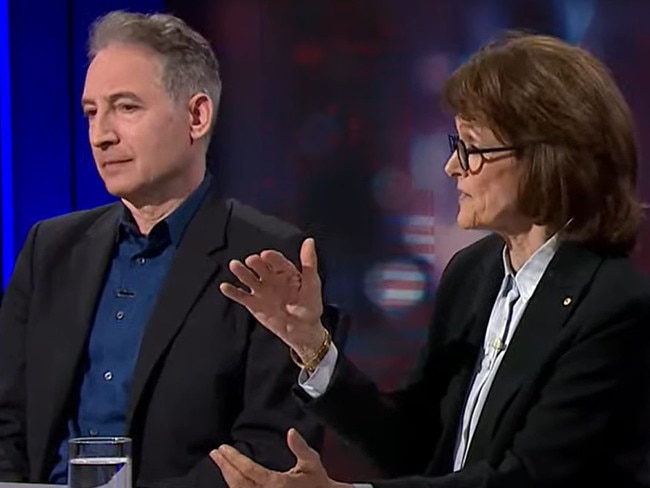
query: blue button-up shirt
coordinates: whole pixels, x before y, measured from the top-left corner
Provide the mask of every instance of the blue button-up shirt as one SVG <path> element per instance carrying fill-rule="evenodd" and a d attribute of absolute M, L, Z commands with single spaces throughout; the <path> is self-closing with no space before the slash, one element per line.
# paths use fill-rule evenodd
<path fill-rule="evenodd" d="M 68 434 L 59 447 L 59 459 L 50 476 L 50 482 L 60 484 L 67 484 L 68 439 L 77 436 L 126 436 L 126 417 L 134 370 L 145 327 L 184 231 L 206 195 L 211 180 L 208 175 L 199 187 L 184 203 L 165 219 L 154 226 L 147 237 L 141 234 L 126 207 L 118 226 L 115 250 L 98 303 L 87 346 L 86 358 L 81 367 L 82 377 L 77 408 L 69 422 Z"/>

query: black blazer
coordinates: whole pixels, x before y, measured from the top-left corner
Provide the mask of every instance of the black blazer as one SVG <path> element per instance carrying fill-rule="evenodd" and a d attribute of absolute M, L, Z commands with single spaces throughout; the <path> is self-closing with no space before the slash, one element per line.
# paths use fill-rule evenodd
<path fill-rule="evenodd" d="M 345 358 L 341 356 L 326 394 L 312 402 L 297 390 L 305 404 L 344 437 L 362 448 L 392 480 L 373 482 L 376 488 L 529 487 L 626 487 L 649 486 L 646 470 L 650 432 L 650 287 L 627 258 L 601 255 L 574 244 L 562 243 L 528 304 L 493 383 L 470 446 L 466 466 L 453 474 L 453 456 L 464 404 L 479 357 L 489 316 L 504 274 L 501 255 L 504 244 L 498 236 L 489 236 L 455 255 L 441 278 L 429 340 L 413 380 L 403 390 L 385 395 Z"/>
<path fill-rule="evenodd" d="M 291 393 L 299 371 L 291 362 L 286 346 L 252 318 L 244 308 L 223 297 L 217 285 L 224 280 L 235 282 L 227 267 L 229 261 L 268 248 L 278 249 L 296 260 L 303 235 L 293 227 L 232 201 L 228 203 L 210 192 L 192 220 L 177 251 L 146 328 L 135 369 L 127 421 L 128 433 L 133 439 L 134 485 L 148 487 L 194 487 L 217 488 L 226 486 L 216 465 L 207 457 L 210 450 L 224 443 L 231 443 L 261 463 L 275 469 L 288 469 L 296 462 L 286 445 L 286 431 L 295 426 L 318 447 L 323 439 L 320 426 L 302 410 Z M 79 365 L 84 353 L 94 310 L 113 251 L 121 207 L 118 203 L 41 222 L 32 228 L 17 263 L 0 312 L 0 480 L 45 482 L 56 460 L 58 446 L 65 435 L 66 422 L 78 397 Z"/>

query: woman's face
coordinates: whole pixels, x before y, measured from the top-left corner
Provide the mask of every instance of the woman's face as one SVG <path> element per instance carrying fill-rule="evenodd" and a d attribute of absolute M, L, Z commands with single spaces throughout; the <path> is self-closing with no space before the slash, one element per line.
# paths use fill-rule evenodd
<path fill-rule="evenodd" d="M 457 222 L 460 227 L 466 229 L 484 229 L 504 234 L 513 234 L 530 225 L 530 220 L 518 212 L 517 196 L 521 171 L 521 166 L 515 158 L 512 149 L 481 154 L 469 154 L 468 159 L 469 167 L 468 171 L 462 170 L 457 150 L 451 155 L 445 166 L 445 173 L 456 180 L 459 193 L 459 208 Z M 455 122 L 460 140 L 464 143 L 470 152 L 476 149 L 498 148 L 505 146 L 488 127 L 477 122 L 456 117 Z"/>

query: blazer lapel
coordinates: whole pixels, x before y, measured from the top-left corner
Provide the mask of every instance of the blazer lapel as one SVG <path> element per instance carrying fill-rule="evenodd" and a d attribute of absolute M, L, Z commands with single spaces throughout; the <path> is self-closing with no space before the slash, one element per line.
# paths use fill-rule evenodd
<path fill-rule="evenodd" d="M 34 404 L 43 406 L 44 415 L 35 418 L 34 432 L 38 432 L 45 437 L 43 445 L 50 445 L 57 419 L 63 414 L 65 405 L 76 382 L 77 368 L 82 356 L 98 298 L 114 247 L 117 225 L 121 209 L 120 205 L 116 205 L 98 218 L 72 250 L 65 270 L 52 286 L 61 290 L 56 316 L 50 318 L 47 329 L 41 330 L 39 336 L 34 340 L 43 341 L 37 349 L 41 352 L 38 359 L 40 363 L 39 369 L 45 376 L 35 392 Z M 44 459 L 36 460 L 36 465 L 42 465 Z"/>
<path fill-rule="evenodd" d="M 456 442 L 467 396 L 480 356 L 483 339 L 494 302 L 504 276 L 504 272 L 501 257 L 504 242 L 500 239 L 496 240 L 495 251 L 487 256 L 477 275 L 471 276 L 477 283 L 476 293 L 466 310 L 465 319 L 459 321 L 465 326 L 453 328 L 461 332 L 460 341 L 469 345 L 471 349 L 475 351 L 474 360 L 453 379 L 453 384 L 450 388 L 452 401 L 448 410 L 453 418 L 446 419 L 439 443 L 431 463 L 425 471 L 429 474 L 441 474 L 449 472 L 452 468 Z M 452 336 L 452 341 L 457 339 Z"/>
<path fill-rule="evenodd" d="M 473 317 L 473 322 L 468 339 L 471 343 L 482 349 L 483 340 L 487 327 L 494 303 L 504 277 L 504 269 L 502 259 L 503 246 L 501 246 L 497 252 L 485 261 L 483 268 L 483 274 L 477 286 L 477 292 L 473 306 L 471 307 L 474 312 Z"/>
<path fill-rule="evenodd" d="M 181 328 L 186 317 L 206 286 L 211 286 L 211 280 L 222 265 L 214 253 L 225 245 L 225 233 L 231 208 L 212 191 L 207 197 L 188 226 L 156 302 L 150 318 L 146 326 L 135 369 L 127 416 L 127 431 L 129 431 L 143 392 L 156 364 Z"/>
<path fill-rule="evenodd" d="M 557 340 L 557 336 L 586 291 L 586 287 L 602 260 L 596 255 L 574 244 L 562 243 L 532 296 L 520 321 L 493 382 L 474 434 L 468 454 L 467 463 L 477 459 L 483 459 L 508 405 L 523 383 L 541 362 L 543 357 L 548 354 Z"/>

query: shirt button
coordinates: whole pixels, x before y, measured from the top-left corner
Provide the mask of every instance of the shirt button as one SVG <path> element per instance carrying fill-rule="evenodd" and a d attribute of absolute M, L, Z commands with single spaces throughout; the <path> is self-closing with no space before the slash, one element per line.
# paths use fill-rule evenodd
<path fill-rule="evenodd" d="M 123 311 L 118 311 L 116 314 L 116 319 L 118 320 L 122 320 L 124 318 L 125 314 Z"/>
<path fill-rule="evenodd" d="M 113 376 L 112 372 L 108 371 L 104 373 L 104 379 L 107 381 L 111 381 L 113 377 Z"/>
<path fill-rule="evenodd" d="M 94 429 L 90 429 L 88 432 L 90 436 L 98 436 L 98 431 Z"/>

